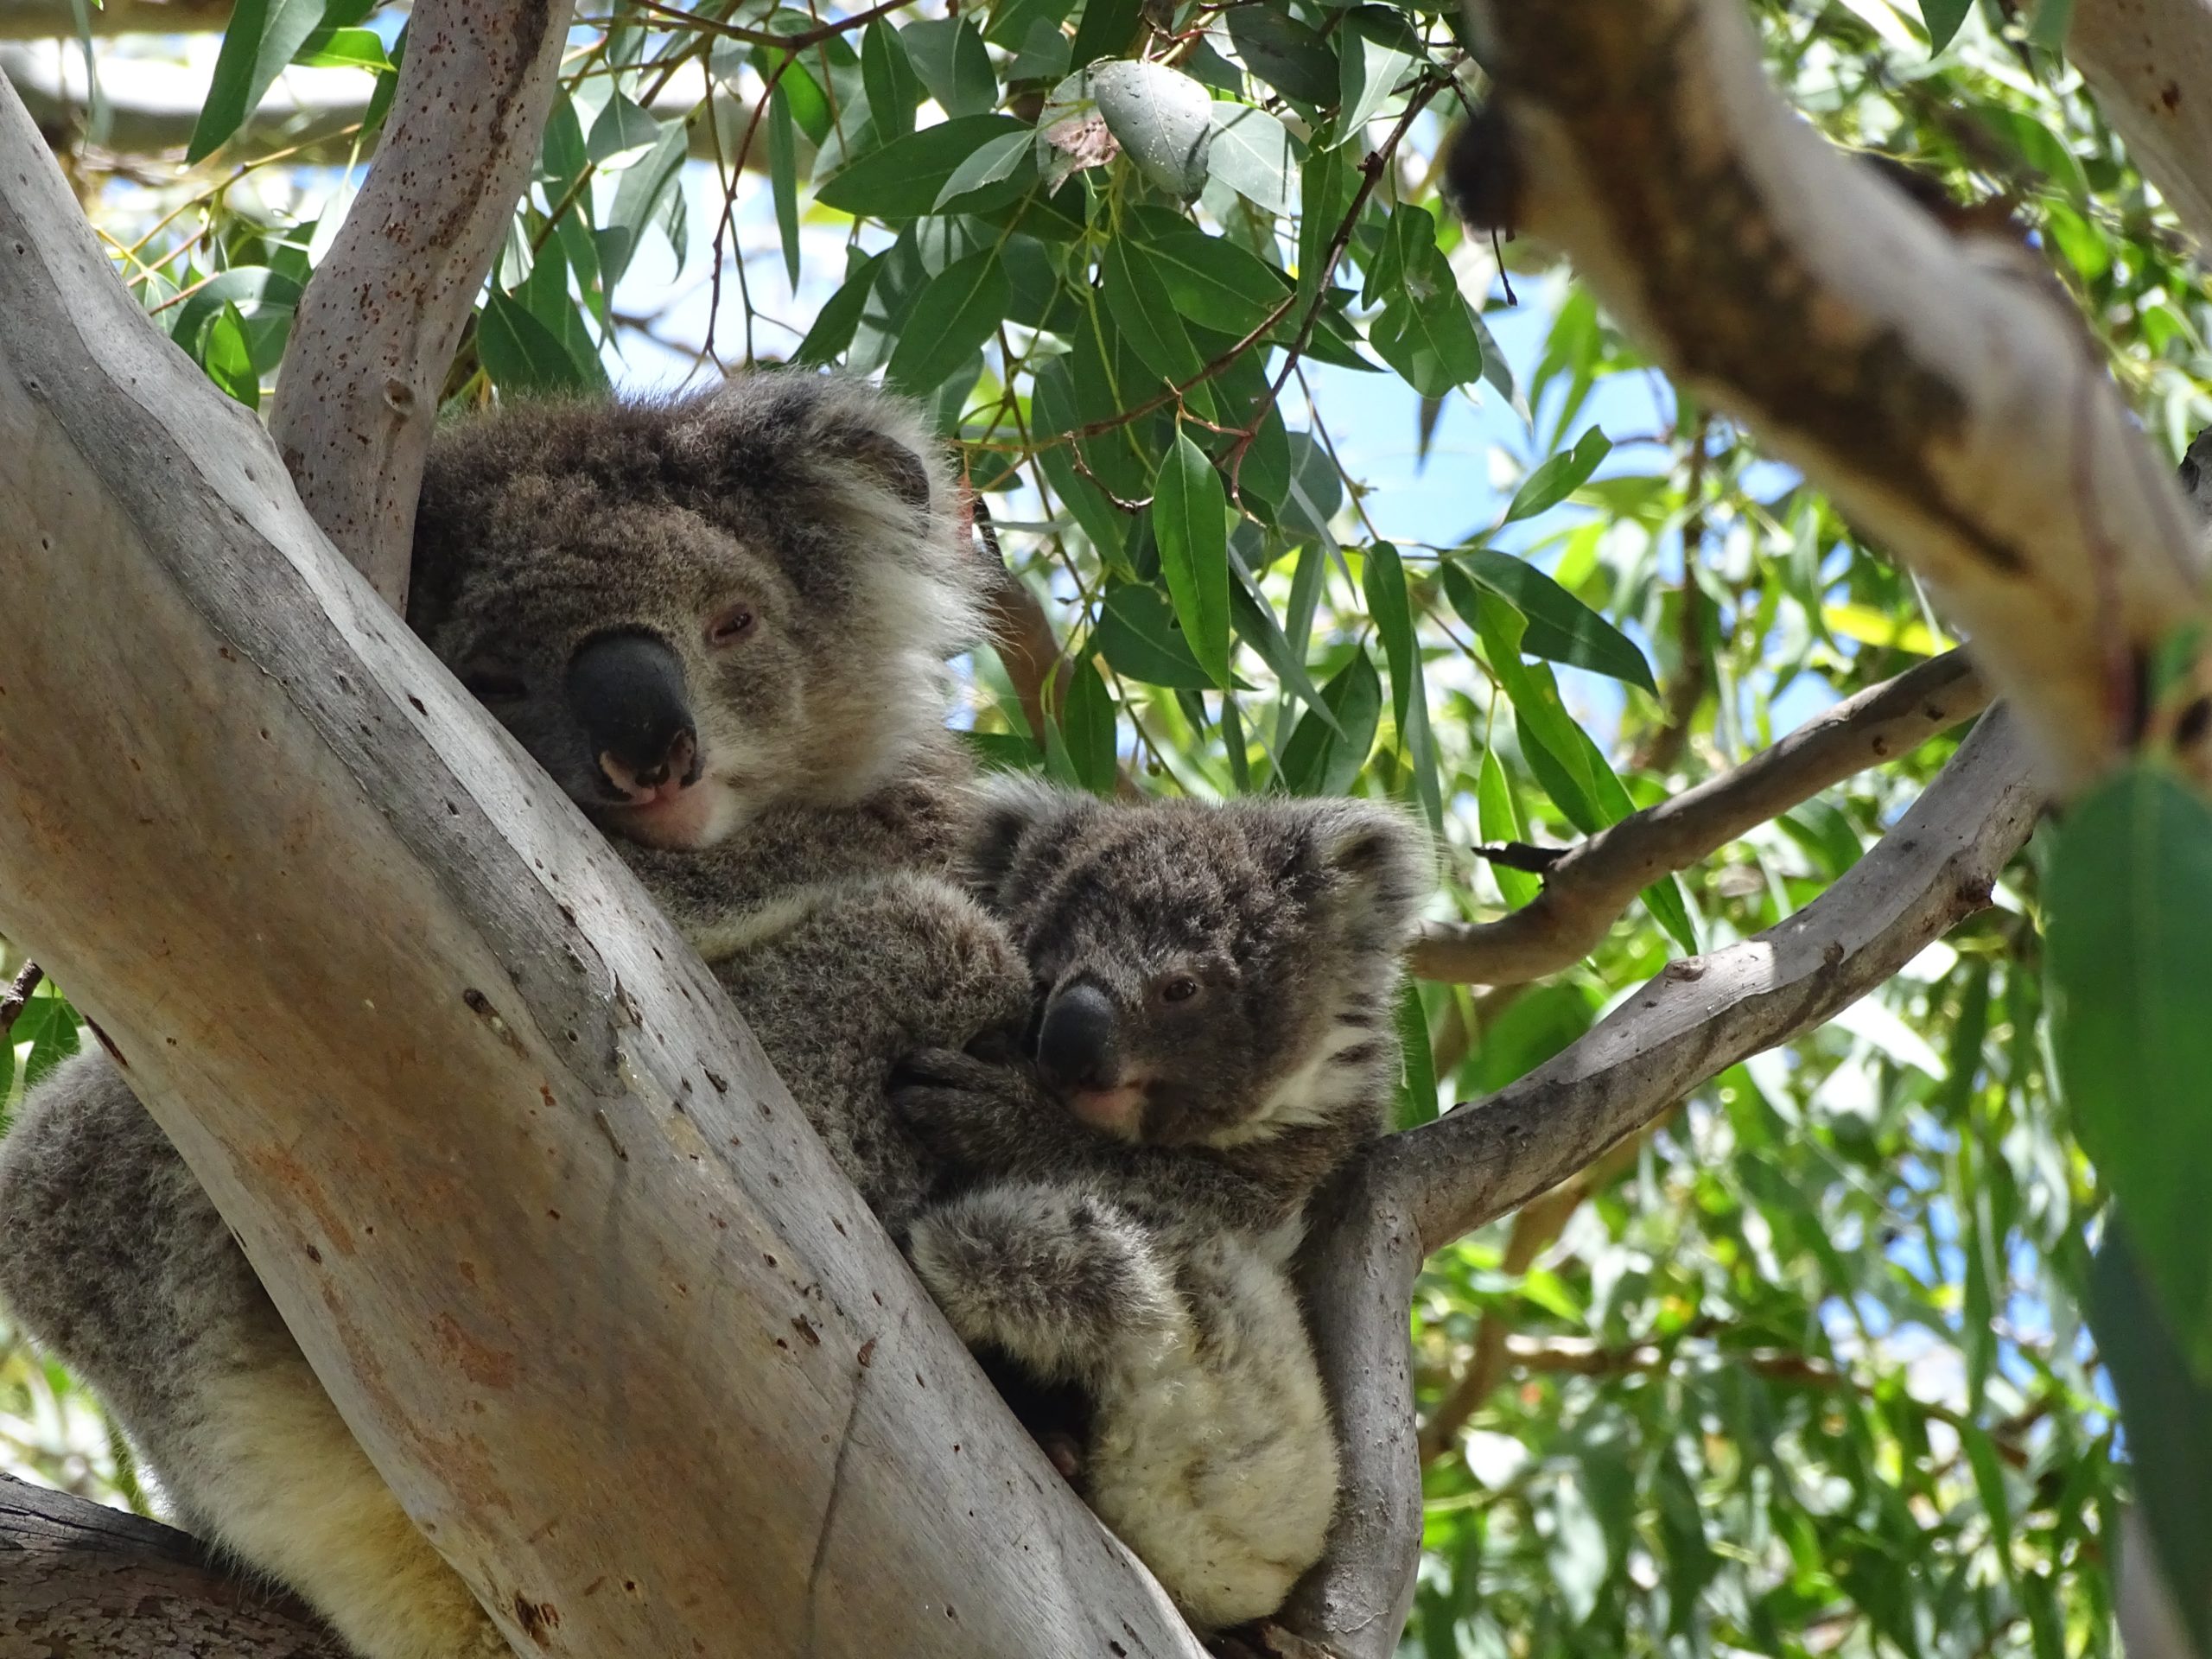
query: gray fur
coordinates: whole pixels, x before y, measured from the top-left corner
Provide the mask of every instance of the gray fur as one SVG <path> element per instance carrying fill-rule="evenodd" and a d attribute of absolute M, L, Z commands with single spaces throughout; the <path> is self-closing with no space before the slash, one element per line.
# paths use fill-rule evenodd
<path fill-rule="evenodd" d="M 715 966 L 774 1063 L 865 1198 L 896 1226 L 923 1198 L 930 1157 L 882 1102 L 893 1063 L 913 1046 L 960 1046 L 1026 1016 L 1028 977 L 1001 928 L 949 879 L 966 810 L 964 761 L 944 728 L 946 657 L 971 634 L 984 569 L 969 550 L 950 474 L 909 410 L 858 385 L 798 375 L 761 375 L 690 400 L 655 404 L 526 406 L 446 431 L 433 449 L 419 520 L 410 620 L 540 764 L 613 835 L 652 893 Z M 63 1066 L 30 1098 L 0 1153 L 0 1290 L 28 1332 L 95 1387 L 191 1526 L 304 1594 L 366 1659 L 450 1659 L 506 1651 L 466 1588 L 414 1529 L 344 1428 L 211 1203 L 103 1055 Z M 602 773 L 563 674 L 579 644 L 610 632 L 650 636 L 674 654 L 696 724 L 699 782 L 665 809 L 627 803 Z M 738 604 L 754 614 L 739 642 L 717 647 L 709 626 Z"/>
<path fill-rule="evenodd" d="M 1037 1384 L 1072 1386 L 1087 1408 L 1074 1464 L 1077 1485 L 1202 1627 L 1222 1627 L 1272 1612 L 1324 1548 L 1338 1473 L 1317 1363 L 1288 1278 L 1306 1205 L 1317 1185 L 1378 1131 L 1399 1068 L 1394 1012 L 1402 953 L 1427 882 L 1422 837 L 1396 813 L 1363 803 L 1271 800 L 1115 805 L 1028 782 L 996 784 L 968 854 L 970 882 L 1007 924 L 1031 965 L 1044 1024 L 1074 987 L 1111 1005 L 1105 1070 L 1090 1091 L 1122 1101 L 1104 1128 L 1084 1126 L 1030 1066 L 944 1052 L 916 1057 L 898 1103 L 941 1157 L 979 1177 L 974 1191 L 917 1221 L 910 1246 L 916 1268 L 964 1338 Z"/>

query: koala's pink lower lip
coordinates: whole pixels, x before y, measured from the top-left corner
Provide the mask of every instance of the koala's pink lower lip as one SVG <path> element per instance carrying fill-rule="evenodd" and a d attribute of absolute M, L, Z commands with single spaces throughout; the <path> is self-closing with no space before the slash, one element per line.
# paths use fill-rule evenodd
<path fill-rule="evenodd" d="M 1071 1115 L 1088 1126 L 1114 1134 L 1132 1136 L 1135 1134 L 1147 1092 L 1142 1084 L 1130 1084 L 1107 1090 L 1077 1090 L 1068 1092 L 1065 1103 Z"/>
<path fill-rule="evenodd" d="M 647 802 L 608 808 L 625 836 L 650 846 L 680 849 L 699 845 L 713 821 L 714 804 L 709 788 L 702 784 L 683 788 Z"/>

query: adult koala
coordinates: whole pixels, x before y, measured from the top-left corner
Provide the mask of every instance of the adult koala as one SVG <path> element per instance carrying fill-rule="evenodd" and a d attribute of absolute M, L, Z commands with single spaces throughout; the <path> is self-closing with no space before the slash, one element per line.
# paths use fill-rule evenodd
<path fill-rule="evenodd" d="M 959 1047 L 1027 1017 L 1029 976 L 1001 929 L 947 880 L 961 831 L 967 767 L 945 727 L 945 658 L 973 636 L 982 578 L 943 457 L 907 410 L 852 383 L 765 373 L 678 402 L 524 406 L 447 429 L 432 449 L 418 522 L 409 622 L 600 825 L 732 990 L 767 1053 L 865 1198 L 895 1231 L 924 1195 L 927 1159 L 882 1102 L 894 1063 L 915 1047 Z M 365 1659 L 452 1659 L 508 1652 L 464 1584 L 414 1529 L 323 1393 L 218 1212 L 107 1058 L 89 1052 L 35 1090 L 0 1153 L 0 1292 L 33 1338 L 87 1380 L 126 1429 L 188 1527 L 300 1592 Z"/>

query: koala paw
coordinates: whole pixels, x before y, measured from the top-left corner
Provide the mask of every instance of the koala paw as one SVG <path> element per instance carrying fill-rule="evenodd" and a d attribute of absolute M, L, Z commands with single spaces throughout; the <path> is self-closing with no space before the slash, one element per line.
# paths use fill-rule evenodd
<path fill-rule="evenodd" d="M 1109 1203 L 1077 1191 L 1026 1182 L 985 1187 L 925 1212 L 914 1222 L 908 1250 L 917 1272 L 964 1341 L 997 1347 L 1045 1382 L 1086 1381 L 1136 1363 L 1188 1323 L 1167 1262 L 1144 1228 Z"/>
<path fill-rule="evenodd" d="M 924 1049 L 906 1056 L 893 1076 L 889 1094 L 893 1112 L 932 1154 L 955 1166 L 1004 1169 L 1019 1164 L 1032 1142 L 1049 1128 L 1048 1111 L 1028 1067 L 1018 1062 L 999 1061 L 955 1049 Z"/>

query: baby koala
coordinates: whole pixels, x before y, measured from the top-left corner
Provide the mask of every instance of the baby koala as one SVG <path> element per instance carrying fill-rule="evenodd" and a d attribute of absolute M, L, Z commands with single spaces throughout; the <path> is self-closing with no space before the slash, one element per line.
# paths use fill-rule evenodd
<path fill-rule="evenodd" d="M 1404 947 L 1429 883 L 1425 839 L 1400 814 L 1368 802 L 1274 799 L 1122 805 L 1020 779 L 993 783 L 967 859 L 972 890 L 1006 925 L 1033 971 L 1038 996 L 1031 1056 L 1016 1063 L 940 1052 L 912 1061 L 899 1109 L 938 1154 L 976 1183 L 915 1222 L 909 1253 L 925 1283 L 1095 1510 L 1152 1568 L 1196 1626 L 1214 1630 L 1271 1613 L 1322 1550 L 1337 1496 L 1338 1459 L 1317 1365 L 1288 1274 L 1308 1197 L 1382 1125 L 1400 1064 L 1394 1014 Z"/>

